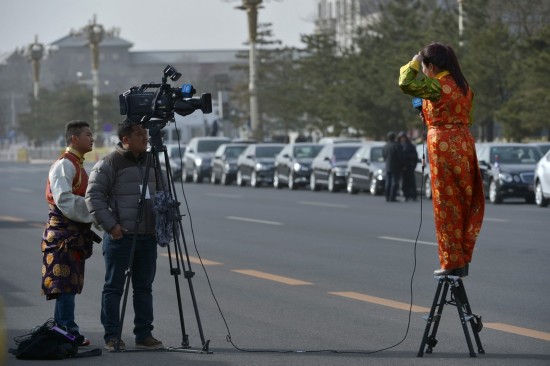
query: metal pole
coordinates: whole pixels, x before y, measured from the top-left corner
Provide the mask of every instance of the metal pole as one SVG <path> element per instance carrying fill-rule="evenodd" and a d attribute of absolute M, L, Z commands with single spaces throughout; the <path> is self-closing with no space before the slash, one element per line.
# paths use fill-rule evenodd
<path fill-rule="evenodd" d="M 95 14 L 93 20 L 86 28 L 91 54 L 91 69 L 93 85 L 92 101 L 93 113 L 93 125 L 94 135 L 97 137 L 99 133 L 99 82 L 99 45 L 103 39 L 105 31 L 102 25 L 97 24 Z"/>
<path fill-rule="evenodd" d="M 32 64 L 33 72 L 33 94 L 35 99 L 38 99 L 39 93 L 39 88 L 40 66 L 40 62 L 44 54 L 44 46 L 38 42 L 38 37 L 36 34 L 34 43 L 30 44 L 28 47 L 28 56 Z"/>
<path fill-rule="evenodd" d="M 458 20 L 459 40 L 459 46 L 462 47 L 464 43 L 463 38 L 463 0 L 457 0 L 458 2 Z"/>

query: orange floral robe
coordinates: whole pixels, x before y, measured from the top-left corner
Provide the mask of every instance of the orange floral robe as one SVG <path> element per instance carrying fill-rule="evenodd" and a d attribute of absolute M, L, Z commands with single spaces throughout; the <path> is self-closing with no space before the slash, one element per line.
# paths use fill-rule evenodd
<path fill-rule="evenodd" d="M 399 82 L 401 89 L 408 94 L 424 98 L 422 109 L 428 129 L 427 144 L 430 168 L 434 215 L 439 257 L 442 269 L 460 268 L 471 261 L 473 250 L 483 222 L 485 200 L 474 140 L 469 130 L 473 97 L 473 92 L 469 89 L 467 95 L 463 95 L 461 90 L 448 72 L 442 72 L 433 79 L 415 80 L 418 69 L 413 62 L 402 67 Z"/>

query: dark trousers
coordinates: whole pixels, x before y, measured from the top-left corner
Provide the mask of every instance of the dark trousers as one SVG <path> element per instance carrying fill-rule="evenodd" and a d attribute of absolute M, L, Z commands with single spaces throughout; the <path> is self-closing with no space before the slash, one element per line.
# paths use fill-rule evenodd
<path fill-rule="evenodd" d="M 75 334 L 79 334 L 79 328 L 75 321 L 75 317 L 74 313 L 75 309 L 75 294 L 62 293 L 58 295 L 55 301 L 54 320 L 57 325 L 62 328 L 65 328 L 68 333 Z"/>
<path fill-rule="evenodd" d="M 408 200 L 409 199 L 416 200 L 417 196 L 417 191 L 415 178 L 415 174 L 414 170 L 407 170 L 403 171 L 402 176 L 402 189 L 404 197 Z"/>
<path fill-rule="evenodd" d="M 105 232 L 103 239 L 103 251 L 106 271 L 102 297 L 101 320 L 105 330 L 104 339 L 107 341 L 114 338 L 118 338 L 120 330 L 120 305 L 126 279 L 125 273 L 129 266 L 129 259 L 132 246 L 133 234 L 124 235 L 120 240 L 114 240 Z M 136 341 L 140 341 L 152 335 L 153 325 L 153 307 L 152 286 L 156 271 L 157 245 L 154 236 L 137 235 L 131 278 L 133 291 L 134 323 L 134 332 Z"/>
<path fill-rule="evenodd" d="M 387 201 L 396 201 L 397 194 L 399 186 L 400 177 L 400 173 L 398 172 L 386 172 L 385 192 L 386 200 Z"/>

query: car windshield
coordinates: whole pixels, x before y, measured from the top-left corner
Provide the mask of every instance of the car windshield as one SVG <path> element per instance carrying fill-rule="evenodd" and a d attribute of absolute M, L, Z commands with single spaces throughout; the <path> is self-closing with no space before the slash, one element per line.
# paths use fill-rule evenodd
<path fill-rule="evenodd" d="M 359 148 L 359 146 L 347 146 L 345 147 L 334 147 L 334 157 L 335 161 L 348 161 Z"/>
<path fill-rule="evenodd" d="M 215 152 L 218 147 L 222 144 L 227 142 L 228 141 L 220 140 L 203 140 L 198 142 L 197 148 L 197 152 Z"/>
<path fill-rule="evenodd" d="M 531 146 L 501 146 L 497 147 L 491 147 L 491 154 L 490 158 L 492 163 L 497 162 L 501 164 L 536 164 L 541 157 L 540 151 L 537 147 Z"/>
<path fill-rule="evenodd" d="M 229 146 L 231 147 L 227 147 L 225 151 L 225 154 L 227 158 L 237 158 L 241 153 L 241 152 L 247 148 L 247 146 Z"/>
<path fill-rule="evenodd" d="M 169 156 L 172 157 L 180 157 L 179 147 L 175 146 L 177 147 L 172 147 L 169 152 Z M 185 151 L 185 147 L 182 147 L 181 151 L 183 156 L 183 154 Z"/>
<path fill-rule="evenodd" d="M 283 146 L 257 146 L 256 149 L 256 157 L 259 158 L 269 158 L 274 157 L 282 150 Z"/>
<path fill-rule="evenodd" d="M 383 151 L 383 147 L 375 147 L 371 149 L 371 161 L 374 162 L 380 162 L 380 163 L 384 162 Z"/>
<path fill-rule="evenodd" d="M 322 148 L 324 146 L 320 145 L 308 145 L 304 146 L 295 146 L 294 149 L 294 156 L 297 158 L 314 158 L 319 152 Z"/>

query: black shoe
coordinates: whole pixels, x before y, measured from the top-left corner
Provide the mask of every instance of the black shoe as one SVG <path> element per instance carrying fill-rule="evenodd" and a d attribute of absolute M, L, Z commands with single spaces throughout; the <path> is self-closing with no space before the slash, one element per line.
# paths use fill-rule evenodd
<path fill-rule="evenodd" d="M 465 267 L 460 267 L 462 268 L 446 269 L 438 269 L 433 272 L 435 276 L 455 276 L 464 277 L 466 272 Z"/>

